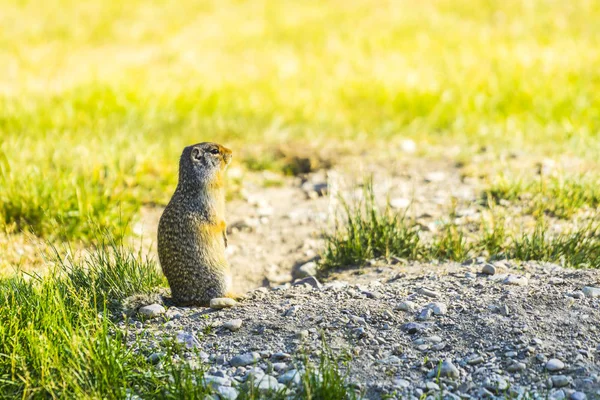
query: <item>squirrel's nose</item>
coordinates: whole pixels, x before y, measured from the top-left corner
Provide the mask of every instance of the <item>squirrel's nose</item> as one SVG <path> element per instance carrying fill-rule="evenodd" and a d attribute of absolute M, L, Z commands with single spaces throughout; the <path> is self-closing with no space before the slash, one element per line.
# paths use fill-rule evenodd
<path fill-rule="evenodd" d="M 232 153 L 230 152 L 228 153 L 223 154 L 223 158 L 226 164 L 229 164 L 232 158 Z"/>

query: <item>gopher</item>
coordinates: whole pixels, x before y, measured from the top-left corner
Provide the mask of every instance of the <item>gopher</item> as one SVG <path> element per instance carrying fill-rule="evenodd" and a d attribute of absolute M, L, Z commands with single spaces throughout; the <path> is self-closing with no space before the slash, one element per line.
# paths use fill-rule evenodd
<path fill-rule="evenodd" d="M 157 245 L 160 264 L 170 286 L 174 303 L 181 305 L 208 305 L 211 299 L 227 296 L 231 280 L 228 263 L 225 256 L 227 244 L 225 213 L 224 175 L 232 157 L 232 151 L 218 144 L 205 142 L 185 147 L 180 158 L 178 186 L 159 220 Z"/>

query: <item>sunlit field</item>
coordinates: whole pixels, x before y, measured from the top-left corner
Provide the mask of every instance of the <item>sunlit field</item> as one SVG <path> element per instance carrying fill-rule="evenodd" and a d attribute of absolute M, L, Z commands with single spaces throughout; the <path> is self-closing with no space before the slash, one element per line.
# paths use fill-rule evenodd
<path fill-rule="evenodd" d="M 315 152 L 323 145 L 348 147 L 349 140 L 365 148 L 412 137 L 425 153 L 450 145 L 468 149 L 490 144 L 496 149 L 517 149 L 538 154 L 566 154 L 595 159 L 600 125 L 600 4 L 594 1 L 559 2 L 553 1 L 403 1 L 383 2 L 355 1 L 194 2 L 94 1 L 3 2 L 0 17 L 0 221 L 10 232 L 29 230 L 44 238 L 88 240 L 95 226 L 120 230 L 143 204 L 165 204 L 175 181 L 178 154 L 184 145 L 205 140 L 224 142 L 235 148 L 238 162 L 263 159 L 259 164 L 269 167 L 273 149 L 282 144 L 299 143 Z"/>
<path fill-rule="evenodd" d="M 319 273 L 391 256 L 422 262 L 458 261 L 483 255 L 558 263 L 577 268 L 600 266 L 600 232 L 596 218 L 600 197 L 600 1 L 518 0 L 279 1 L 0 0 L 0 291 L 0 398 L 203 398 L 212 389 L 198 384 L 202 372 L 168 362 L 157 369 L 145 353 L 132 351 L 123 344 L 128 332 L 118 327 L 122 303 L 130 295 L 155 292 L 166 284 L 155 262 L 129 247 L 134 219 L 143 211 L 166 205 L 177 181 L 177 160 L 184 145 L 213 140 L 233 149 L 236 175 L 229 178 L 228 195 L 234 199 L 247 170 L 268 170 L 271 176 L 296 175 L 295 153 L 334 166 L 340 157 L 356 155 L 381 163 L 404 156 L 399 150 L 408 139 L 415 143 L 415 157 L 449 160 L 448 165 L 460 165 L 463 178 L 476 177 L 487 185 L 477 199 L 485 215 L 477 226 L 454 225 L 454 210 L 448 210 L 448 222 L 428 241 L 421 238 L 419 221 L 376 210 L 374 194 L 367 189 L 364 205 L 345 205 L 345 224 L 326 234 Z M 318 372 L 308 367 L 301 398 L 351 398 L 336 363 L 322 356 Z M 544 159 L 575 160 L 576 169 L 547 178 L 523 167 Z M 517 163 L 481 178 L 487 160 L 501 162 L 518 157 Z M 531 230 L 514 231 L 513 211 L 531 222 Z M 555 221 L 573 224 L 556 235 L 548 227 Z M 182 349 L 171 342 L 168 360 Z M 73 255 L 79 250 L 91 257 L 84 260 Z M 476 157 L 485 153 L 487 159 L 471 164 Z"/>

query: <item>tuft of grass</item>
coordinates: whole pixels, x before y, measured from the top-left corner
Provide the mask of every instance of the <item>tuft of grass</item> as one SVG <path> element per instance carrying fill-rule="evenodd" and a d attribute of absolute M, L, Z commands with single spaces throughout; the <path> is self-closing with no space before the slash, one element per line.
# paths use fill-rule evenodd
<path fill-rule="evenodd" d="M 365 265 L 366 261 L 377 258 L 396 256 L 410 260 L 429 261 L 436 260 L 461 262 L 475 256 L 485 256 L 491 258 L 501 257 L 525 261 L 544 261 L 558 263 L 568 267 L 583 267 L 600 268 L 600 225 L 592 222 L 561 233 L 551 233 L 543 216 L 538 217 L 534 230 L 525 230 L 515 234 L 514 228 L 509 228 L 503 217 L 496 217 L 489 223 L 482 220 L 476 232 L 470 232 L 468 227 L 449 222 L 427 240 L 422 239 L 418 224 L 414 221 L 390 212 L 388 207 L 383 212 L 377 207 L 371 185 L 366 185 L 364 199 L 352 206 L 343 201 L 344 225 L 335 227 L 332 233 L 325 234 L 326 244 L 320 264 L 320 272 L 325 273 L 333 268 L 341 267 L 345 268 Z"/>
<path fill-rule="evenodd" d="M 327 346 L 319 357 L 319 362 L 316 366 L 312 364 L 305 358 L 303 364 L 305 368 L 305 372 L 301 377 L 301 387 L 298 397 L 303 399 L 344 400 L 351 400 L 360 398 L 356 391 L 349 387 L 348 379 L 349 377 L 349 370 L 347 367 L 344 372 L 340 366 L 343 357 L 336 357 Z"/>
<path fill-rule="evenodd" d="M 336 226 L 334 233 L 326 234 L 326 245 L 320 266 L 323 272 L 336 266 L 360 265 L 368 260 L 383 257 L 388 259 L 392 256 L 415 259 L 420 256 L 421 246 L 417 225 L 404 214 L 393 212 L 389 206 L 384 211 L 380 211 L 375 201 L 375 196 L 373 192 L 372 183 L 368 182 L 363 191 L 363 199 L 355 204 L 350 204 L 341 198 L 344 215 L 344 226 Z"/>
<path fill-rule="evenodd" d="M 583 207 L 596 208 L 600 205 L 600 183 L 597 179 L 582 177 L 565 178 L 557 177 L 541 177 L 538 181 L 526 182 L 519 180 L 511 180 L 504 178 L 499 179 L 495 182 L 484 192 L 483 197 L 487 204 L 500 204 L 501 200 L 516 202 L 522 202 L 530 214 L 537 217 L 546 215 L 563 219 L 568 219 L 572 217 Z"/>
<path fill-rule="evenodd" d="M 429 258 L 456 261 L 461 262 L 467 259 L 471 253 L 474 245 L 467 241 L 464 231 L 455 225 L 453 224 L 446 224 L 443 229 L 441 235 L 436 235 L 434 241 L 429 250 Z"/>
<path fill-rule="evenodd" d="M 532 234 L 522 234 L 514 238 L 510 247 L 506 249 L 506 254 L 511 258 L 522 260 L 535 260 L 553 262 L 572 267 L 600 268 L 600 226 L 591 223 L 579 229 L 559 234 L 549 234 L 547 225 L 543 220 L 539 220 Z"/>

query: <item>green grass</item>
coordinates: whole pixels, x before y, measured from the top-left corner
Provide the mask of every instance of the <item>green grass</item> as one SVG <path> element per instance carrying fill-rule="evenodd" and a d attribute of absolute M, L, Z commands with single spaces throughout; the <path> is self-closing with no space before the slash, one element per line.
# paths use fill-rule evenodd
<path fill-rule="evenodd" d="M 213 391 L 203 383 L 204 366 L 192 367 L 189 363 L 175 360 L 176 354 L 181 361 L 184 349 L 172 339 L 165 338 L 159 345 L 164 354 L 159 368 L 146 358 L 151 352 L 143 342 L 135 342 L 132 347 L 126 344 L 127 336 L 134 334 L 128 327 L 124 330 L 115 324 L 122 320 L 119 304 L 132 295 L 156 292 L 164 282 L 154 263 L 144 260 L 115 240 L 103 236 L 96 252 L 87 260 L 74 261 L 70 252 L 57 252 L 55 272 L 42 277 L 18 275 L 0 280 L 0 393 L 3 398 L 43 399 L 50 398 L 73 399 L 125 399 L 132 395 L 150 399 L 203 399 Z M 336 360 L 326 355 L 314 366 L 306 360 L 299 360 L 299 366 L 306 371 L 302 378 L 302 389 L 296 397 L 304 399 L 341 399 L 352 398 Z M 262 394 L 250 390 L 241 397 L 252 399 L 265 398 Z M 287 398 L 282 393 L 276 398 Z"/>
<path fill-rule="evenodd" d="M 53 0 L 46 2 L 18 2 L 1 0 L 0 77 L 0 188 L 0 223 L 19 229 L 31 229 L 42 237 L 91 240 L 90 218 L 108 229 L 130 219 L 145 204 L 165 204 L 175 184 L 178 155 L 184 145 L 205 140 L 220 141 L 234 149 L 237 163 L 244 159 L 251 168 L 288 168 L 270 156 L 254 158 L 255 150 L 302 143 L 316 149 L 326 143 L 359 149 L 386 148 L 393 153 L 395 141 L 409 137 L 419 141 L 419 149 L 490 146 L 495 149 L 512 148 L 543 155 L 564 153 L 596 161 L 598 152 L 600 72 L 600 25 L 600 7 L 597 2 L 499 1 L 477 2 L 462 0 L 381 3 L 376 7 L 367 0 L 291 1 L 143 2 Z"/>
<path fill-rule="evenodd" d="M 503 200 L 524 205 L 529 213 L 537 217 L 545 215 L 565 219 L 569 219 L 576 215 L 578 211 L 584 208 L 595 209 L 600 205 L 600 181 L 594 176 L 579 176 L 575 177 L 542 177 L 535 181 L 516 180 L 504 178 L 497 178 L 483 194 L 483 198 L 486 203 L 499 204 Z"/>
<path fill-rule="evenodd" d="M 392 256 L 417 259 L 421 254 L 420 240 L 417 226 L 404 214 L 395 213 L 388 207 L 382 212 L 377 206 L 371 183 L 367 183 L 363 191 L 363 200 L 355 204 L 351 204 L 342 199 L 343 213 L 343 226 L 336 226 L 336 231 L 332 234 L 326 234 L 327 239 L 321 266 L 323 270 L 338 266 L 356 266 L 367 260 L 377 258 L 388 258 Z"/>
<path fill-rule="evenodd" d="M 569 267 L 577 267 L 600 268 L 600 225 L 594 221 L 581 225 L 576 224 L 559 233 L 550 231 L 548 223 L 543 215 L 538 218 L 533 229 L 521 226 L 510 226 L 502 216 L 497 216 L 490 221 L 484 219 L 474 228 L 469 225 L 458 225 L 453 222 L 446 222 L 426 239 L 417 221 L 403 214 L 393 213 L 388 207 L 383 210 L 377 206 L 371 185 L 366 185 L 364 200 L 350 205 L 344 203 L 342 222 L 331 232 L 325 234 L 325 245 L 319 271 L 324 274 L 335 268 L 361 267 L 372 259 L 390 261 L 394 257 L 420 261 L 452 261 L 463 262 L 476 256 L 485 256 L 491 259 L 512 259 L 526 261 L 544 261 L 556 263 Z"/>

